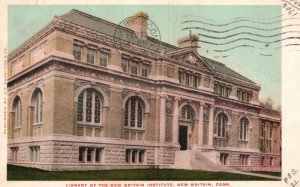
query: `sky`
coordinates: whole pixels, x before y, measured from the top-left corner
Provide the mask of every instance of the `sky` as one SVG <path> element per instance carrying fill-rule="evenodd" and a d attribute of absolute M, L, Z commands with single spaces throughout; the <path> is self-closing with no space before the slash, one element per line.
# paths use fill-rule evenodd
<path fill-rule="evenodd" d="M 199 36 L 199 54 L 223 63 L 227 66 L 261 86 L 260 97 L 261 101 L 270 96 L 274 101 L 276 105 L 281 105 L 281 33 L 281 6 L 270 5 L 266 6 L 226 5 L 207 5 L 203 6 L 197 5 L 174 5 L 170 6 L 166 5 L 148 6 L 144 5 L 140 6 L 132 5 L 78 5 L 74 6 L 68 5 L 9 5 L 8 10 L 8 48 L 10 52 L 27 40 L 50 22 L 55 15 L 63 15 L 72 9 L 76 9 L 117 24 L 121 23 L 124 19 L 140 11 L 146 12 L 149 16 L 149 19 L 159 28 L 161 41 L 177 46 L 177 40 L 182 37 L 189 35 L 190 32 Z"/>

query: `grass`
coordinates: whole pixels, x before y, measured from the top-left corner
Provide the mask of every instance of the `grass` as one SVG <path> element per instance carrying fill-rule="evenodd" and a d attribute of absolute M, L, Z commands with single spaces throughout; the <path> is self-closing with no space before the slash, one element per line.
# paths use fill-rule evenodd
<path fill-rule="evenodd" d="M 275 176 L 279 176 L 280 177 L 281 176 L 281 172 L 277 172 L 263 171 L 249 171 L 255 173 L 268 175 Z"/>
<path fill-rule="evenodd" d="M 260 177 L 220 172 L 196 171 L 186 170 L 164 169 L 151 169 L 129 170 L 110 170 L 88 171 L 45 171 L 37 169 L 31 168 L 27 168 L 18 166 L 8 165 L 7 170 L 7 180 L 17 180 L 22 181 L 31 180 L 48 181 L 55 180 L 59 181 L 66 180 L 226 180 L 230 181 L 245 180 L 273 180 Z"/>

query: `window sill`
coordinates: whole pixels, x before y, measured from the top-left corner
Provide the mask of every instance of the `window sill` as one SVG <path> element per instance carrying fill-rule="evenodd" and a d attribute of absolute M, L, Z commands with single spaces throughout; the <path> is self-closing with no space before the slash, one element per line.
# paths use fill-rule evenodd
<path fill-rule="evenodd" d="M 228 138 L 224 137 L 219 137 L 216 135 L 214 135 L 214 138 L 224 140 L 228 140 Z"/>
<path fill-rule="evenodd" d="M 141 131 L 145 131 L 145 129 L 141 128 L 128 127 L 124 127 L 124 130 L 128 130 Z"/>
<path fill-rule="evenodd" d="M 103 127 L 103 125 L 99 123 L 91 123 L 77 122 L 77 125 L 84 126 L 98 127 Z"/>
<path fill-rule="evenodd" d="M 38 122 L 40 123 L 35 123 L 31 125 L 33 126 L 42 126 L 42 122 Z"/>

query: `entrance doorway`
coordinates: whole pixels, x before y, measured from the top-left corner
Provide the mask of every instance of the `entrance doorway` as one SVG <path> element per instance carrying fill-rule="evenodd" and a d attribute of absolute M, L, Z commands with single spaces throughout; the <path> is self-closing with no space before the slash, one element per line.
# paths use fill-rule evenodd
<path fill-rule="evenodd" d="M 188 142 L 187 143 L 188 137 L 187 139 L 188 133 L 187 135 L 188 131 L 188 127 L 187 126 L 179 125 L 179 143 L 181 147 L 180 146 L 180 150 L 187 150 L 187 144 Z"/>

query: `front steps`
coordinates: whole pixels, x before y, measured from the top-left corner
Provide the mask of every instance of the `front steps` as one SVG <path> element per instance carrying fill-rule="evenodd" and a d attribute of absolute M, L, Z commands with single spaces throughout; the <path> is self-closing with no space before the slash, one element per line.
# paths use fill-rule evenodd
<path fill-rule="evenodd" d="M 172 168 L 177 169 L 185 169 L 196 170 L 217 171 L 231 171 L 235 169 L 231 168 L 221 165 L 217 159 L 217 152 L 212 150 L 207 151 L 197 150 L 186 150 L 184 151 L 176 151 L 175 154 L 175 161 L 173 166 L 171 166 Z"/>

